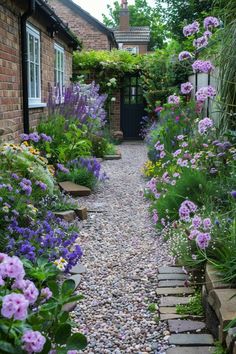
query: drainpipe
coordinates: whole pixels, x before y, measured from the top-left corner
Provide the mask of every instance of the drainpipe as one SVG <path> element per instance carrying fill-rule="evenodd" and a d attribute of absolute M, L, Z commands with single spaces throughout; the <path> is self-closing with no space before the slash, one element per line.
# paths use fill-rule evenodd
<path fill-rule="evenodd" d="M 27 20 L 35 11 L 35 0 L 29 0 L 29 3 L 27 11 L 21 16 L 21 44 L 22 66 L 22 75 L 23 97 L 23 119 L 24 133 L 28 134 L 29 132 L 29 118 L 28 97 L 28 65 L 27 58 L 28 54 L 27 47 L 27 37 L 26 24 Z"/>

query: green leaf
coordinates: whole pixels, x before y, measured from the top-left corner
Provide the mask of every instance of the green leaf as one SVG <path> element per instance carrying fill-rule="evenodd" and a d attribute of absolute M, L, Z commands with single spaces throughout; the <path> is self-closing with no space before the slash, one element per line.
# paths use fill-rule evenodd
<path fill-rule="evenodd" d="M 78 301 L 84 298 L 82 295 L 74 295 L 76 296 L 72 296 L 65 299 L 62 303 L 63 304 L 65 304 L 73 302 Z"/>
<path fill-rule="evenodd" d="M 41 306 L 40 311 L 49 311 L 55 309 L 58 305 L 59 304 L 55 301 L 50 300 L 52 301 L 50 302 L 49 302 Z"/>
<path fill-rule="evenodd" d="M 62 283 L 61 293 L 63 297 L 66 296 L 71 295 L 75 290 L 75 281 L 71 279 L 67 279 L 69 280 L 64 281 L 63 285 Z"/>
<path fill-rule="evenodd" d="M 67 321 L 69 317 L 69 313 L 67 312 L 63 312 L 58 316 L 61 323 L 63 323 Z"/>
<path fill-rule="evenodd" d="M 52 292 L 54 297 L 56 298 L 59 297 L 59 287 L 57 282 L 55 281 L 49 281 L 48 284 L 48 286 Z"/>
<path fill-rule="evenodd" d="M 10 353 L 14 354 L 19 353 L 19 354 L 23 352 L 20 350 L 19 352 L 19 348 L 17 349 L 16 347 L 9 343 L 4 341 L 0 341 L 0 344 L 1 352 Z"/>
<path fill-rule="evenodd" d="M 68 339 L 67 344 L 67 349 L 72 350 L 74 350 L 85 349 L 87 345 L 87 341 L 86 337 L 82 334 L 81 333 L 77 333 L 75 334 L 74 334 Z"/>
<path fill-rule="evenodd" d="M 51 348 L 51 343 L 47 337 L 46 343 L 44 345 L 43 350 L 39 353 L 44 354 L 48 354 Z"/>
<path fill-rule="evenodd" d="M 57 329 L 55 335 L 55 342 L 58 344 L 65 344 L 70 336 L 71 336 L 71 325 L 69 324 L 61 324 Z"/>

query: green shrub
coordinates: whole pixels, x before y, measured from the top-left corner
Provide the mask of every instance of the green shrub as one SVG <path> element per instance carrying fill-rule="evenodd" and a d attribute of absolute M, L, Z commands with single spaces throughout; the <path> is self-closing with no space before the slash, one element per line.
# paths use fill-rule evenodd
<path fill-rule="evenodd" d="M 93 173 L 90 172 L 86 169 L 88 168 L 80 167 L 82 168 L 77 168 L 73 169 L 68 173 L 67 174 L 59 172 L 57 176 L 58 181 L 62 182 L 63 181 L 70 181 L 75 183 L 89 188 L 93 190 L 95 187 L 97 183 L 97 180 Z"/>

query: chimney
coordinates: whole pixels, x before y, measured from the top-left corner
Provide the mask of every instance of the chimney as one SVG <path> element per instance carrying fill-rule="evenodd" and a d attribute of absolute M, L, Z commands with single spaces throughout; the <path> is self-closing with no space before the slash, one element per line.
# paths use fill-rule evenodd
<path fill-rule="evenodd" d="M 129 31 L 129 16 L 128 1 L 126 0 L 121 0 L 120 20 L 120 25 L 119 27 L 120 31 Z"/>

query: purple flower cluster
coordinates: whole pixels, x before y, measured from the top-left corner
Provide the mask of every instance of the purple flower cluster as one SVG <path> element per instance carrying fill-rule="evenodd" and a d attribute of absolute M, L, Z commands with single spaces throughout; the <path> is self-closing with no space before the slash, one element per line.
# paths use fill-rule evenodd
<path fill-rule="evenodd" d="M 29 301 L 27 300 L 26 299 L 24 295 L 17 293 L 12 293 L 8 295 L 7 295 L 2 298 L 2 307 L 1 312 L 2 316 L 9 319 L 13 318 L 15 320 L 24 320 L 26 319 L 28 315 L 28 311 Z"/>
<path fill-rule="evenodd" d="M 51 143 L 52 142 L 52 138 L 43 133 L 39 134 L 38 132 L 33 132 L 35 133 L 25 134 L 21 134 L 20 137 L 22 141 L 31 141 L 37 143 L 41 140 Z"/>
<path fill-rule="evenodd" d="M 193 89 L 193 86 L 191 82 L 187 82 L 182 84 L 181 85 L 181 93 L 187 95 L 185 94 L 189 94 Z"/>
<path fill-rule="evenodd" d="M 189 200 L 185 200 L 181 205 L 179 209 L 179 214 L 180 220 L 187 222 L 189 222 L 191 219 L 191 214 L 196 212 L 197 208 L 197 207 L 193 202 Z"/>
<path fill-rule="evenodd" d="M 21 189 L 24 191 L 27 196 L 30 196 L 32 192 L 32 183 L 29 179 L 23 178 L 19 185 L 20 185 Z"/>
<path fill-rule="evenodd" d="M 72 160 L 69 164 L 69 166 L 80 168 L 82 167 L 87 169 L 90 173 L 92 173 L 97 180 L 102 181 L 109 179 L 109 178 L 106 174 L 106 173 L 101 171 L 101 165 L 97 159 L 95 158 L 79 158 L 81 159 Z"/>
<path fill-rule="evenodd" d="M 47 185 L 41 181 L 36 181 L 35 184 L 40 187 L 43 191 L 46 191 L 47 187 Z"/>
<path fill-rule="evenodd" d="M 168 98 L 168 103 L 170 104 L 179 105 L 180 101 L 180 97 L 175 95 L 170 95 Z"/>
<path fill-rule="evenodd" d="M 212 128 L 214 124 L 213 125 L 213 120 L 207 117 L 205 118 L 200 121 L 199 120 L 198 126 L 198 130 L 199 134 L 203 135 L 204 134 L 210 129 Z"/>
<path fill-rule="evenodd" d="M 43 349 L 46 339 L 40 332 L 31 330 L 27 330 L 22 337 L 23 348 L 27 353 L 31 354 L 36 353 L 40 353 Z"/>
<path fill-rule="evenodd" d="M 183 33 L 185 37 L 187 37 L 191 36 L 196 33 L 199 32 L 199 28 L 200 26 L 198 22 L 196 21 L 195 20 L 192 24 L 186 25 L 183 29 Z"/>
<path fill-rule="evenodd" d="M 204 28 L 208 30 L 214 28 L 219 27 L 220 23 L 220 22 L 217 18 L 212 16 L 209 16 L 205 18 L 203 24 L 204 24 Z"/>
<path fill-rule="evenodd" d="M 192 65 L 193 70 L 197 72 L 208 73 L 214 70 L 214 67 L 210 61 L 208 61 L 196 60 Z"/>
<path fill-rule="evenodd" d="M 53 261 L 62 257 L 67 261 L 66 271 L 69 271 L 72 267 L 78 263 L 82 255 L 81 249 L 79 245 L 75 245 L 75 241 L 79 236 L 77 232 L 71 229 L 69 224 L 57 218 L 50 212 L 48 212 L 44 220 L 32 221 L 28 227 L 20 227 L 16 220 L 12 221 L 8 229 L 8 238 L 9 240 L 7 248 L 7 252 L 13 252 L 17 255 L 22 255 L 33 262 L 35 262 L 38 257 L 42 256 L 47 256 L 49 261 Z"/>
<path fill-rule="evenodd" d="M 209 243 L 211 239 L 210 230 L 211 230 L 213 226 L 210 218 L 208 218 L 202 219 L 199 215 L 195 215 L 192 220 L 192 225 L 189 227 L 192 229 L 190 233 L 189 238 L 191 240 L 195 240 L 197 245 L 200 249 L 206 249 L 209 245 Z"/>
<path fill-rule="evenodd" d="M 194 39 L 193 44 L 195 47 L 199 49 L 202 48 L 206 47 L 208 44 L 208 38 L 204 36 L 202 36 L 196 39 Z"/>
<path fill-rule="evenodd" d="M 216 90 L 210 85 L 209 86 L 200 88 L 196 93 L 196 98 L 198 102 L 202 102 L 202 103 L 206 101 L 208 97 L 209 98 L 213 98 L 216 94 Z"/>
<path fill-rule="evenodd" d="M 66 168 L 63 164 L 57 163 L 57 166 L 56 164 L 58 171 L 68 174 L 66 173 L 69 173 L 69 169 Z"/>
<path fill-rule="evenodd" d="M 192 58 L 192 54 L 190 52 L 186 51 L 183 51 L 179 54 L 178 58 L 180 62 L 181 61 L 187 60 Z"/>

